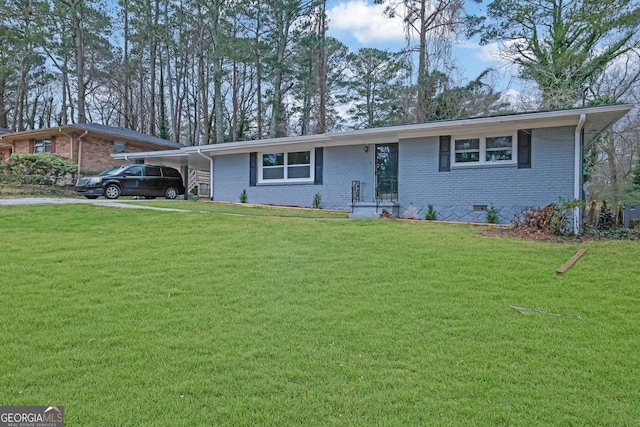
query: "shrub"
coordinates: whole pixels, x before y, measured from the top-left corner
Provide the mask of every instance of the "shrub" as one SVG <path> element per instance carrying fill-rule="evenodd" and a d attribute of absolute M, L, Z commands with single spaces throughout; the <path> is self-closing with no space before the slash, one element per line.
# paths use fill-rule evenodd
<path fill-rule="evenodd" d="M 488 207 L 488 208 L 486 212 L 486 217 L 487 223 L 493 224 L 497 224 L 499 221 L 499 212 L 497 208 L 492 204 Z"/>
<path fill-rule="evenodd" d="M 599 230 L 612 230 L 616 228 L 617 224 L 617 220 L 616 216 L 613 212 L 609 207 L 605 207 L 600 211 L 598 219 L 597 228 Z"/>
<path fill-rule="evenodd" d="M 425 220 L 437 220 L 437 213 L 434 208 L 433 205 L 429 204 L 428 207 L 427 211 L 425 215 Z"/>
<path fill-rule="evenodd" d="M 240 203 L 247 203 L 248 198 L 246 189 L 243 189 L 239 197 Z"/>
<path fill-rule="evenodd" d="M 570 234 L 574 231 L 570 228 L 569 217 L 573 209 L 582 205 L 581 200 L 573 200 L 565 201 L 560 197 L 558 204 L 551 203 L 542 208 L 528 208 L 523 211 L 521 215 L 515 215 L 513 222 L 515 228 L 523 229 L 530 232 L 543 232 L 558 235 L 563 235 Z"/>
<path fill-rule="evenodd" d="M 11 171 L 11 166 L 8 162 L 4 161 L 0 161 L 0 175 L 6 175 L 10 173 Z"/>
<path fill-rule="evenodd" d="M 312 207 L 315 209 L 321 209 L 321 195 L 318 193 L 317 192 L 314 196 L 312 203 Z"/>
<path fill-rule="evenodd" d="M 583 229 L 583 235 L 598 238 L 598 239 L 605 238 L 616 240 L 640 240 L 640 232 L 632 229 L 626 228 L 617 228 L 607 229 L 605 230 L 591 227 Z"/>
<path fill-rule="evenodd" d="M 56 184 L 60 177 L 77 171 L 77 165 L 72 161 L 62 156 L 54 154 L 13 154 L 10 158 L 13 174 L 23 177 L 25 183 L 30 183 L 34 184 L 46 182 L 46 177 L 53 178 L 51 184 Z"/>

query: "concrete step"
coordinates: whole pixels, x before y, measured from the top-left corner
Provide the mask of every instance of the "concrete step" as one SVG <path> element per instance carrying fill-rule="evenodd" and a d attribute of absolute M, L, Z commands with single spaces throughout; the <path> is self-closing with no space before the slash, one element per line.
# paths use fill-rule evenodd
<path fill-rule="evenodd" d="M 395 202 L 389 202 L 387 201 L 378 203 L 374 202 L 359 202 L 353 205 L 352 206 L 352 211 L 349 215 L 350 218 L 379 218 L 383 211 L 384 210 L 396 217 L 399 216 L 399 204 Z"/>

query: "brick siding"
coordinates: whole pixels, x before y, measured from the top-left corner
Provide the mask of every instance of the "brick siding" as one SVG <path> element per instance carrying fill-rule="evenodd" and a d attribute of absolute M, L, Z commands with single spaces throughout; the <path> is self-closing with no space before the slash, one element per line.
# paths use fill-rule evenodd
<path fill-rule="evenodd" d="M 574 164 L 573 157 L 574 127 L 538 129 L 532 130 L 531 169 L 518 169 L 516 165 L 473 167 L 451 167 L 451 172 L 439 172 L 439 137 L 407 139 L 399 141 L 399 170 L 398 185 L 400 213 L 412 207 L 423 217 L 430 203 L 438 213 L 438 219 L 458 221 L 486 222 L 486 212 L 474 210 L 474 205 L 492 205 L 499 210 L 500 222 L 507 223 L 513 219 L 513 215 L 528 207 L 543 206 L 551 202 L 556 202 L 558 198 L 571 199 L 573 195 Z M 373 145 L 356 145 L 324 148 L 323 185 L 303 184 L 276 184 L 249 186 L 249 154 L 228 155 L 216 157 L 214 161 L 214 200 L 237 202 L 242 191 L 247 190 L 248 202 L 255 203 L 300 206 L 311 206 L 315 193 L 321 194 L 323 208 L 349 210 L 351 206 L 351 182 L 356 179 L 362 182 L 362 201 L 374 201 L 375 151 Z"/>

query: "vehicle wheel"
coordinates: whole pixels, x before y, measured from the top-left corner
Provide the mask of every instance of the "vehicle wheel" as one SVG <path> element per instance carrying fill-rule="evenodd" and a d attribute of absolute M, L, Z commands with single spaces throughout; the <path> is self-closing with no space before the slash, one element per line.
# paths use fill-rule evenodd
<path fill-rule="evenodd" d="M 84 196 L 88 199 L 93 200 L 98 198 L 98 196 Z"/>
<path fill-rule="evenodd" d="M 173 187 L 168 187 L 165 191 L 165 198 L 168 199 L 174 199 L 176 198 L 178 194 L 176 189 Z"/>
<path fill-rule="evenodd" d="M 120 195 L 121 191 L 119 187 L 118 186 L 114 184 L 110 184 L 105 188 L 104 193 L 105 197 L 108 199 L 117 199 Z"/>

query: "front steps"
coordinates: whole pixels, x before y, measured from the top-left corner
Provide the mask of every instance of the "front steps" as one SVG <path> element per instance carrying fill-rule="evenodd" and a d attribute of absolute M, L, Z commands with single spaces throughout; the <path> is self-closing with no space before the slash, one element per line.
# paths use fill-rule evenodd
<path fill-rule="evenodd" d="M 385 201 L 380 203 L 372 202 L 358 202 L 352 205 L 352 211 L 349 215 L 350 218 L 379 218 L 382 214 L 384 210 L 395 217 L 399 217 L 399 208 L 400 206 L 397 202 Z"/>

